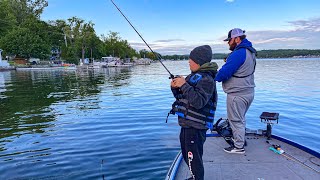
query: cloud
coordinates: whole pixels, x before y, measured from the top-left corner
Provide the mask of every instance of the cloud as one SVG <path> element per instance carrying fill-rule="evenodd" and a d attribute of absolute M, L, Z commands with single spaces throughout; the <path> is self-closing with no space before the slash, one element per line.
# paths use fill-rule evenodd
<path fill-rule="evenodd" d="M 231 3 L 235 1 L 233 0 L 226 0 L 226 2 L 227 2 Z"/>
<path fill-rule="evenodd" d="M 296 37 L 292 37 L 290 38 L 276 38 L 266 39 L 265 41 L 265 39 L 258 41 L 260 40 L 255 41 L 255 44 L 262 44 L 276 42 L 282 42 L 295 41 L 297 42 L 303 40 L 302 38 Z"/>
<path fill-rule="evenodd" d="M 154 51 L 159 53 L 163 55 L 166 55 L 171 54 L 169 55 L 178 54 L 180 55 L 185 54 L 189 54 L 190 52 L 194 47 L 202 45 L 202 44 L 180 44 L 171 43 L 171 41 L 163 43 L 163 41 L 157 42 L 159 41 L 155 42 L 149 44 L 149 45 Z M 148 50 L 148 47 L 143 43 L 130 43 L 131 46 L 137 50 L 146 49 Z"/>
<path fill-rule="evenodd" d="M 320 27 L 320 18 L 320 17 L 303 20 L 289 21 L 287 30 L 268 30 L 246 31 L 247 37 L 252 43 L 257 50 L 270 49 L 319 49 L 320 35 L 319 31 Z M 226 37 L 222 36 L 218 40 L 222 40 Z"/>
<path fill-rule="evenodd" d="M 252 42 L 254 46 L 257 50 L 272 49 L 319 49 L 320 35 L 320 16 L 319 18 L 315 18 L 304 20 L 289 21 L 288 23 L 289 27 L 285 30 L 264 30 L 248 31 L 246 32 L 248 40 Z M 157 52 L 163 55 L 184 54 L 189 54 L 192 49 L 196 47 L 201 45 L 206 44 L 210 45 L 214 53 L 225 53 L 229 52 L 227 43 L 222 40 L 225 39 L 225 33 L 215 39 L 204 39 L 197 41 L 189 41 L 181 39 L 177 39 L 157 40 L 149 44 L 152 49 Z M 132 47 L 138 50 L 145 49 L 149 48 L 143 43 L 131 42 Z"/>
<path fill-rule="evenodd" d="M 297 28 L 295 29 L 302 30 L 306 30 L 311 31 L 320 32 L 320 17 L 316 18 L 314 18 L 309 20 L 305 20 L 289 21 L 288 23 L 292 24 L 292 25 Z"/>
<path fill-rule="evenodd" d="M 307 20 L 303 20 L 289 21 L 289 28 L 291 29 L 285 30 L 274 30 L 252 31 L 248 31 L 247 36 L 251 40 L 258 50 L 263 49 L 284 49 L 288 48 L 295 49 L 319 49 L 318 43 L 320 40 L 320 18 L 312 18 Z"/>
<path fill-rule="evenodd" d="M 154 42 L 160 42 L 158 43 L 165 42 L 173 42 L 182 41 L 186 41 L 182 39 L 169 39 L 165 40 L 158 40 Z"/>

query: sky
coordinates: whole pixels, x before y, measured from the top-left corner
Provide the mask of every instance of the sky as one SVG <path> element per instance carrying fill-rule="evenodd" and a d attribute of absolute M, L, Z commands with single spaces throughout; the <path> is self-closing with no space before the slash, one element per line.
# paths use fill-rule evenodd
<path fill-rule="evenodd" d="M 197 46 L 207 44 L 211 46 L 214 53 L 225 53 L 229 52 L 227 43 L 223 41 L 227 36 L 229 30 L 235 28 L 240 28 L 246 31 L 247 39 L 252 42 L 254 47 L 258 50 L 279 49 L 320 49 L 320 0 L 113 0 L 153 50 L 163 55 L 182 54 L 189 54 L 191 50 Z M 62 19 L 66 20 L 74 16 L 82 19 L 87 22 L 92 21 L 97 35 L 108 35 L 110 31 L 117 32 L 122 39 L 127 40 L 134 49 L 139 50 L 148 48 L 138 35 L 110 1 L 112 0 L 48 0 L 48 4 L 40 18 L 44 21 Z"/>

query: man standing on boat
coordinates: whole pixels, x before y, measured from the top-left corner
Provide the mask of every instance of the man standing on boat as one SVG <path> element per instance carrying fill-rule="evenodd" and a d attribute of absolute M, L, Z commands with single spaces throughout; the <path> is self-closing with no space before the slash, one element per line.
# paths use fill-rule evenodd
<path fill-rule="evenodd" d="M 233 136 L 233 145 L 224 149 L 225 152 L 229 153 L 244 154 L 245 152 L 244 146 L 245 142 L 245 125 L 246 127 L 245 115 L 251 104 L 254 98 L 254 91 L 255 85 L 254 80 L 254 76 L 256 61 L 256 50 L 252 47 L 252 43 L 246 39 L 245 31 L 238 28 L 234 28 L 228 32 L 228 38 L 223 41 L 228 41 L 229 49 L 232 51 L 228 57 L 227 56 L 226 62 L 219 71 L 216 76 L 215 81 L 222 82 L 222 86 L 225 93 L 227 93 L 227 114 L 230 125 L 232 130 Z"/>
<path fill-rule="evenodd" d="M 218 66 L 215 62 L 210 62 L 212 58 L 212 51 L 210 46 L 205 45 L 197 47 L 191 51 L 189 58 L 189 63 L 191 74 L 185 78 L 181 76 L 174 78 L 171 82 L 171 89 L 176 100 L 172 106 L 173 108 L 170 113 L 178 115 L 178 121 L 181 128 L 180 137 L 181 149 L 183 157 L 188 166 L 192 177 L 189 179 L 204 180 L 204 168 L 202 159 L 203 151 L 203 146 L 206 139 L 206 132 L 208 128 L 212 128 L 212 125 L 217 102 L 217 97 L 216 84 L 214 79 L 217 72 Z"/>

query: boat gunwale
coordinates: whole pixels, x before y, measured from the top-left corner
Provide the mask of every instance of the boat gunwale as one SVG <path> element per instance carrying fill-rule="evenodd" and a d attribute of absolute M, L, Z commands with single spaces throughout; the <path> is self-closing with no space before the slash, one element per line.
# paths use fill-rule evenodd
<path fill-rule="evenodd" d="M 178 171 L 180 165 L 183 158 L 182 155 L 181 151 L 179 151 L 177 155 L 174 160 L 174 161 L 171 165 L 169 169 L 165 179 L 168 180 L 170 180 L 175 179 L 177 171 Z"/>

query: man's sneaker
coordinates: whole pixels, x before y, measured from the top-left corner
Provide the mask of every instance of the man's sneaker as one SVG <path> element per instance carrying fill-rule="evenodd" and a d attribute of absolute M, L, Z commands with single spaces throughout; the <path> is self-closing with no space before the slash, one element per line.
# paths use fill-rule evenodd
<path fill-rule="evenodd" d="M 192 177 L 188 178 L 185 180 L 194 180 L 194 178 Z"/>
<path fill-rule="evenodd" d="M 225 148 L 224 147 L 224 151 L 228 153 L 240 154 L 244 154 L 245 153 L 245 149 L 243 148 L 238 148 L 230 146 L 231 147 Z"/>
<path fill-rule="evenodd" d="M 188 177 L 190 178 L 186 179 L 187 180 L 194 180 L 193 177 Z"/>

